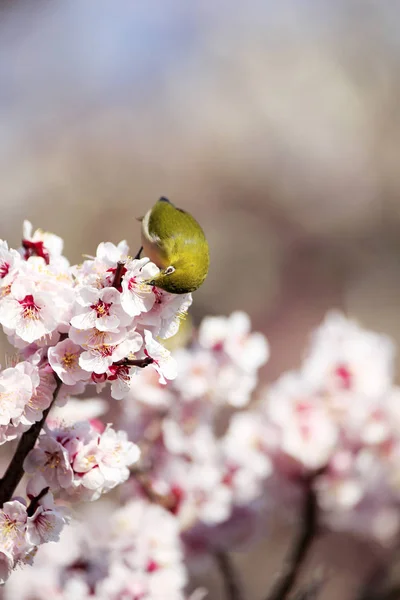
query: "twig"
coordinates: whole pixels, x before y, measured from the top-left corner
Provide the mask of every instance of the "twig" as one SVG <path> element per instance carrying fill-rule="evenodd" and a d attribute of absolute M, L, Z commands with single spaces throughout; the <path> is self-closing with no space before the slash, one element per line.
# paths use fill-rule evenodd
<path fill-rule="evenodd" d="M 112 284 L 112 287 L 116 288 L 117 290 L 121 291 L 121 286 L 122 278 L 124 274 L 126 271 L 125 262 L 121 261 L 117 261 L 117 267 L 116 267 Z"/>
<path fill-rule="evenodd" d="M 136 260 L 140 259 L 141 253 L 143 250 L 143 246 L 141 246 L 139 250 L 135 256 L 134 259 Z"/>
<path fill-rule="evenodd" d="M 380 586 L 376 586 L 369 588 L 365 585 L 362 592 L 358 597 L 358 600 L 400 600 L 400 584 L 394 584 L 393 586 L 387 587 Z"/>
<path fill-rule="evenodd" d="M 279 575 L 266 599 L 267 600 L 286 600 L 294 585 L 297 577 L 309 550 L 316 534 L 318 524 L 317 519 L 318 514 L 316 498 L 312 485 L 312 478 L 306 482 L 306 488 L 301 518 L 300 528 L 295 538 L 291 549 L 280 574 Z"/>
<path fill-rule="evenodd" d="M 400 600 L 400 585 L 390 585 L 391 575 L 395 568 L 397 567 L 400 554 L 400 540 L 398 540 L 395 546 L 391 551 L 390 557 L 386 561 L 380 560 L 378 564 L 371 571 L 366 578 L 357 597 L 357 600 Z"/>
<path fill-rule="evenodd" d="M 28 516 L 33 516 L 39 504 L 39 501 L 48 493 L 49 489 L 49 487 L 45 487 L 37 496 L 32 497 L 32 498 L 26 512 Z"/>
<path fill-rule="evenodd" d="M 215 557 L 216 561 L 223 580 L 225 590 L 226 600 L 243 600 L 243 597 L 237 574 L 232 561 L 227 552 L 216 552 Z"/>
<path fill-rule="evenodd" d="M 139 359 L 123 359 L 119 361 L 113 363 L 114 366 L 135 366 L 141 368 L 143 368 L 153 363 L 154 359 L 150 357 L 145 357 L 147 358 Z"/>
<path fill-rule="evenodd" d="M 317 600 L 318 597 L 325 580 L 322 576 L 315 576 L 312 581 L 305 586 L 301 588 L 293 598 L 293 600 Z"/>
<path fill-rule="evenodd" d="M 33 424 L 21 437 L 15 452 L 2 479 L 0 479 L 0 509 L 3 504 L 11 499 L 15 490 L 24 474 L 23 464 L 26 457 L 33 448 L 36 442 L 42 428 L 45 422 L 49 412 L 57 396 L 62 384 L 61 380 L 55 374 L 56 380 L 56 386 L 51 404 L 43 413 L 41 420 Z"/>

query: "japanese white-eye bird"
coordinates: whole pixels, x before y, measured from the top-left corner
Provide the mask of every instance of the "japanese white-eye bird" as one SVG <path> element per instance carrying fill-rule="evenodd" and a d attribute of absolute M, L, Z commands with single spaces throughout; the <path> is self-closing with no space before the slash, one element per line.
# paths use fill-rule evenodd
<path fill-rule="evenodd" d="M 171 293 L 180 294 L 194 291 L 200 287 L 207 275 L 209 267 L 209 247 L 204 233 L 198 222 L 187 212 L 174 206 L 168 199 L 162 197 L 156 203 L 146 214 L 142 220 L 142 245 L 145 255 L 160 268 L 160 273 L 148 283 Z"/>

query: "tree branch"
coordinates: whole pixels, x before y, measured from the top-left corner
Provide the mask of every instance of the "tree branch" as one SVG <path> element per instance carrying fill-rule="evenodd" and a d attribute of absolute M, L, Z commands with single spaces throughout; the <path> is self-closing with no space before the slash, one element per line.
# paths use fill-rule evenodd
<path fill-rule="evenodd" d="M 118 366 L 135 366 L 139 368 L 144 368 L 154 362 L 154 359 L 150 357 L 146 357 L 142 359 L 128 359 L 126 358 L 119 361 L 113 363 L 113 365 Z"/>
<path fill-rule="evenodd" d="M 215 559 L 222 577 L 224 585 L 226 597 L 226 600 L 243 600 L 243 597 L 237 574 L 232 561 L 227 552 L 217 552 L 215 555 Z"/>
<path fill-rule="evenodd" d="M 39 505 L 39 501 L 48 493 L 50 488 L 49 487 L 45 487 L 37 496 L 33 497 L 32 498 L 28 507 L 27 508 L 27 515 L 32 517 Z"/>
<path fill-rule="evenodd" d="M 112 287 L 113 287 L 120 291 L 121 291 L 121 286 L 122 278 L 124 274 L 126 271 L 125 262 L 121 261 L 118 261 L 117 264 L 115 271 L 113 280 L 111 288 Z"/>
<path fill-rule="evenodd" d="M 265 600 L 286 600 L 294 585 L 297 577 L 302 566 L 316 534 L 318 524 L 317 521 L 318 514 L 317 503 L 314 491 L 312 487 L 312 479 L 306 480 L 306 487 L 303 507 L 301 517 L 300 528 L 295 538 L 291 549 L 282 570 Z"/>
<path fill-rule="evenodd" d="M 55 374 L 56 382 L 56 386 L 51 404 L 43 413 L 41 420 L 33 424 L 27 431 L 22 434 L 15 452 L 2 479 L 0 479 L 0 509 L 3 504 L 11 499 L 18 485 L 24 474 L 23 464 L 26 457 L 33 448 L 52 406 L 58 394 L 62 384 L 61 380 Z"/>

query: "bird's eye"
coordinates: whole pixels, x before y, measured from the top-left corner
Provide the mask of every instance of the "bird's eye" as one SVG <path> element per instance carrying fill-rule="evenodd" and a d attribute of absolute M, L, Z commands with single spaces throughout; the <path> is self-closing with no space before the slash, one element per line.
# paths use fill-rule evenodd
<path fill-rule="evenodd" d="M 176 269 L 172 266 L 170 266 L 166 268 L 164 272 L 166 274 L 164 275 L 169 275 L 173 273 L 175 270 Z"/>

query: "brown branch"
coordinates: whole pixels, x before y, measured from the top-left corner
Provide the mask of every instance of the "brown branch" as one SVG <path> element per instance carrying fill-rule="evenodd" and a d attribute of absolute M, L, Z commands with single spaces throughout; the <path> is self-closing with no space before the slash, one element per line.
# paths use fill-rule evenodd
<path fill-rule="evenodd" d="M 227 552 L 217 552 L 214 556 L 223 580 L 225 590 L 226 600 L 242 600 L 243 597 L 237 574 L 232 561 Z"/>
<path fill-rule="evenodd" d="M 142 251 L 143 251 L 143 246 L 141 246 L 139 250 L 135 256 L 134 259 L 136 260 L 140 259 Z"/>
<path fill-rule="evenodd" d="M 322 575 L 318 575 L 313 578 L 311 582 L 301 588 L 293 598 L 293 600 L 317 600 L 320 592 L 325 582 L 325 580 Z"/>
<path fill-rule="evenodd" d="M 312 487 L 312 478 L 306 482 L 306 487 L 303 507 L 301 517 L 300 528 L 295 538 L 291 549 L 280 574 L 279 575 L 266 599 L 267 600 L 286 600 L 292 589 L 316 534 L 318 525 L 317 521 L 318 513 L 317 503 L 314 491 Z"/>
<path fill-rule="evenodd" d="M 395 546 L 385 560 L 380 559 L 378 563 L 367 576 L 357 596 L 357 600 L 400 600 L 400 584 L 392 582 L 393 577 L 393 573 L 397 572 L 400 553 L 400 540 L 398 540 Z"/>
<path fill-rule="evenodd" d="M 62 384 L 61 380 L 55 374 L 56 382 L 56 386 L 51 404 L 43 413 L 41 420 L 33 424 L 27 431 L 22 434 L 15 452 L 2 479 L 0 479 L 0 509 L 3 504 L 11 499 L 18 485 L 24 474 L 23 464 L 26 457 L 33 448 L 35 444 L 52 406 L 57 396 Z"/>
<path fill-rule="evenodd" d="M 28 516 L 33 516 L 39 504 L 39 501 L 48 493 L 49 489 L 49 487 L 45 487 L 37 496 L 33 497 L 32 498 L 26 512 Z"/>
<path fill-rule="evenodd" d="M 123 359 L 119 361 L 113 363 L 113 365 L 118 366 L 133 366 L 141 368 L 144 368 L 154 362 L 154 359 L 150 357 L 145 357 L 147 358 L 139 359 Z"/>
<path fill-rule="evenodd" d="M 122 278 L 126 270 L 125 266 L 125 262 L 121 261 L 117 261 L 117 266 L 115 270 L 113 282 L 111 287 L 113 287 L 120 291 L 121 291 L 121 286 Z"/>

